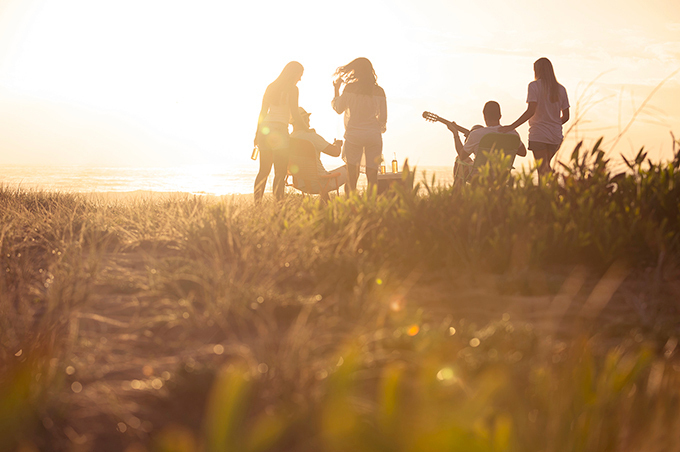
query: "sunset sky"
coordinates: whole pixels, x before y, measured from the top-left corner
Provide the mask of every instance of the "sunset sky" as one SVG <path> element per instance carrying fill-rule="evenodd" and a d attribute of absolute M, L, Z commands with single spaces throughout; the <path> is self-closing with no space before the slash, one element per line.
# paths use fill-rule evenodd
<path fill-rule="evenodd" d="M 312 126 L 330 141 L 343 136 L 342 119 L 330 109 L 333 70 L 358 56 L 371 59 L 388 99 L 388 126 L 384 137 L 386 157 L 407 158 L 420 165 L 451 165 L 454 153 L 451 135 L 443 125 L 426 123 L 420 115 L 426 109 L 466 126 L 482 122 L 481 109 L 486 100 L 496 100 L 502 105 L 503 123 L 510 123 L 524 111 L 527 85 L 533 78 L 532 62 L 545 55 L 553 62 L 558 80 L 567 88 L 574 118 L 580 118 L 563 148 L 571 148 L 577 138 L 591 142 L 603 135 L 609 151 L 630 120 L 635 119 L 611 153 L 631 155 L 644 144 L 654 159 L 671 157 L 671 131 L 680 136 L 680 1 L 654 0 L 643 2 L 633 0 L 552 2 L 528 0 L 471 2 L 431 0 L 377 0 L 261 2 L 137 0 L 1 0 L 0 5 L 0 165 L 172 166 L 195 163 L 228 166 L 257 165 L 249 160 L 261 98 L 266 87 L 290 59 L 300 61 L 306 68 L 300 87 L 300 104 L 312 113 Z M 653 89 L 670 76 L 642 110 L 638 111 Z M 518 128 L 526 142 L 527 125 Z"/>

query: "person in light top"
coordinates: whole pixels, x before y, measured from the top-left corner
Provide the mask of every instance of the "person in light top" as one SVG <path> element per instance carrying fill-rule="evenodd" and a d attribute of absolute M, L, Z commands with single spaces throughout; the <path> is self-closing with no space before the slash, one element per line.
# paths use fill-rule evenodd
<path fill-rule="evenodd" d="M 536 160 L 541 162 L 538 169 L 539 177 L 551 171 L 550 162 L 559 148 L 563 140 L 562 125 L 570 119 L 568 95 L 565 88 L 556 79 L 552 63 L 546 58 L 539 58 L 534 64 L 535 80 L 528 84 L 527 109 L 515 122 L 508 126 L 501 127 L 500 132 L 507 132 L 516 128 L 528 120 L 529 124 L 529 148 L 533 153 Z"/>
<path fill-rule="evenodd" d="M 346 194 L 356 189 L 362 155 L 365 156 L 366 171 L 369 187 L 376 186 L 383 145 L 382 134 L 386 131 L 387 111 L 385 91 L 377 84 L 377 78 L 371 62 L 365 58 L 357 58 L 346 65 L 338 68 L 335 73 L 334 90 L 334 97 L 332 101 L 332 107 L 339 114 L 344 114 L 345 133 L 344 137 L 343 158 L 347 163 L 349 180 L 346 186 Z"/>
<path fill-rule="evenodd" d="M 300 63 L 293 61 L 287 64 L 275 81 L 268 86 L 263 97 L 262 105 L 258 120 L 254 145 L 259 147 L 260 168 L 255 180 L 254 191 L 255 202 L 261 202 L 265 190 L 265 186 L 273 164 L 275 172 L 273 187 L 274 196 L 279 200 L 283 199 L 287 171 L 289 140 L 289 132 L 288 127 L 291 120 L 299 121 L 298 101 L 299 93 L 297 84 L 301 79 L 304 69 Z"/>
<path fill-rule="evenodd" d="M 481 141 L 484 136 L 491 133 L 501 133 L 500 119 L 502 118 L 500 105 L 494 101 L 488 101 L 483 108 L 483 115 L 486 126 L 476 125 L 471 128 L 466 140 L 464 143 L 460 140 L 459 132 L 466 129 L 460 128 L 454 121 L 447 125 L 454 137 L 454 144 L 459 158 L 455 165 L 461 164 L 465 166 L 471 166 L 473 162 L 470 157 L 473 153 L 477 158 L 477 152 Z M 520 146 L 517 151 L 517 155 L 525 157 L 527 153 L 524 144 L 520 142 Z M 507 132 L 518 136 L 518 134 L 514 129 Z M 458 174 L 458 170 L 454 168 L 454 174 Z"/>
<path fill-rule="evenodd" d="M 343 165 L 330 171 L 326 170 L 321 161 L 320 156 L 321 152 L 334 157 L 340 157 L 343 141 L 335 139 L 332 145 L 322 137 L 312 128 L 310 128 L 310 118 L 311 113 L 306 112 L 303 107 L 298 107 L 300 121 L 293 120 L 293 131 L 290 136 L 291 138 L 302 139 L 311 142 L 315 149 L 316 153 L 316 165 L 318 174 L 323 175 L 334 173 L 341 173 L 337 179 L 332 179 L 322 188 L 313 192 L 318 192 L 323 200 L 328 200 L 328 191 L 335 190 L 347 182 L 348 177 L 347 166 Z"/>

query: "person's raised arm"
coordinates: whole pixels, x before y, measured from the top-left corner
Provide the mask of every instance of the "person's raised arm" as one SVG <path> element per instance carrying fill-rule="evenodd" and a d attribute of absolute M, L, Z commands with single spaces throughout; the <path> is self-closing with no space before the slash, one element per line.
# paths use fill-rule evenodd
<path fill-rule="evenodd" d="M 442 120 L 439 122 L 443 122 L 447 127 L 455 136 L 457 132 L 458 132 L 462 133 L 466 138 L 470 135 L 470 130 L 458 125 L 457 123 L 440 118 Z"/>
<path fill-rule="evenodd" d="M 535 114 L 537 106 L 537 102 L 529 102 L 526 111 L 514 122 L 508 126 L 501 126 L 498 131 L 501 133 L 506 133 L 511 131 L 515 129 L 530 119 Z"/>
<path fill-rule="evenodd" d="M 570 115 L 569 108 L 567 108 L 561 111 L 561 124 L 565 124 L 570 118 Z"/>
<path fill-rule="evenodd" d="M 334 91 L 334 97 L 332 101 L 332 107 L 336 113 L 341 114 L 345 111 L 347 107 L 346 102 L 344 98 L 340 93 L 340 89 L 343 82 L 342 78 L 338 77 L 333 83 Z"/>

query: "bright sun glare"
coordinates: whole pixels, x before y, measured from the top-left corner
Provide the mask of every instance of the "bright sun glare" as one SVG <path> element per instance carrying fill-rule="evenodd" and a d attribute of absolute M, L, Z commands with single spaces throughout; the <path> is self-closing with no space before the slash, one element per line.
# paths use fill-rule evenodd
<path fill-rule="evenodd" d="M 488 9 L 466 4 L 440 6 L 439 13 L 429 9 L 435 2 L 420 4 L 399 0 L 389 5 L 380 2 L 347 0 L 341 7 L 305 0 L 292 6 L 278 2 L 188 2 L 149 0 L 122 0 L 117 2 L 16 0 L 2 6 L 0 41 L 0 92 L 6 99 L 1 107 L 17 126 L 7 128 L 5 142 L 26 150 L 51 149 L 44 154 L 47 163 L 133 166 L 193 164 L 248 165 L 257 114 L 264 90 L 289 60 L 299 60 L 306 68 L 300 86 L 300 104 L 313 113 L 312 126 L 327 139 L 342 138 L 342 119 L 330 109 L 332 74 L 337 67 L 360 55 L 371 58 L 388 97 L 388 132 L 385 136 L 385 153 L 429 165 L 451 165 L 453 148 L 449 132 L 423 121 L 420 115 L 426 109 L 468 126 L 481 122 L 481 106 L 489 99 L 499 100 L 507 121 L 523 112 L 526 85 L 533 77 L 530 65 L 539 54 L 563 54 L 555 62 L 559 78 L 575 101 L 576 90 L 615 64 L 625 65 L 605 56 L 603 65 L 573 64 L 589 51 L 583 41 L 561 38 L 542 41 L 523 22 L 538 19 L 535 10 L 494 3 L 499 16 L 488 17 Z M 637 105 L 658 81 L 669 74 L 678 61 L 658 58 L 645 67 L 645 73 L 627 80 L 643 87 L 635 93 Z M 475 24 L 484 17 L 491 26 L 502 16 L 514 26 L 490 34 Z M 665 135 L 678 115 L 677 106 L 663 111 L 660 128 Z M 666 99 L 680 99 L 677 77 L 668 84 Z M 673 47 L 648 47 L 655 51 L 673 55 Z M 601 53 L 611 51 L 598 41 Z M 53 161 L 56 150 L 63 161 Z M 581 29 L 579 39 L 589 39 Z"/>

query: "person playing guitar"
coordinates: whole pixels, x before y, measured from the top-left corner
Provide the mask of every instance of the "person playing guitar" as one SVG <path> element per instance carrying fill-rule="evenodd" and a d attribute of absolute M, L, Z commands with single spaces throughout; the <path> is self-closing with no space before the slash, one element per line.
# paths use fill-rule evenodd
<path fill-rule="evenodd" d="M 500 126 L 501 111 L 498 103 L 494 101 L 489 101 L 484 106 L 483 111 L 486 127 L 478 125 L 474 126 L 471 130 L 466 129 L 458 125 L 454 121 L 449 121 L 429 112 L 424 112 L 423 116 L 426 120 L 434 122 L 442 122 L 453 133 L 455 147 L 458 155 L 454 164 L 454 185 L 458 185 L 469 177 L 473 170 L 473 161 L 470 157 L 471 154 L 476 154 L 482 137 L 490 133 L 497 133 Z M 520 146 L 517 151 L 517 155 L 522 156 L 526 156 L 526 147 L 520 142 Z M 462 133 L 466 138 L 465 145 L 460 141 L 459 133 Z M 518 134 L 514 130 L 513 134 Z"/>

